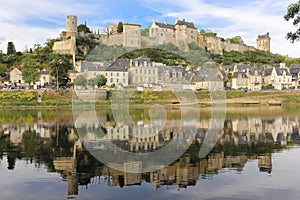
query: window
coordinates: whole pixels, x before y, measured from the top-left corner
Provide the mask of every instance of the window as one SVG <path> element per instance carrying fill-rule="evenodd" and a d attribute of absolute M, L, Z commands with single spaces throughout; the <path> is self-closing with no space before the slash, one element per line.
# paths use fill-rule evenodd
<path fill-rule="evenodd" d="M 113 78 L 110 78 L 110 83 L 114 82 L 113 81 Z"/>
<path fill-rule="evenodd" d="M 126 83 L 126 79 L 123 79 L 123 83 L 125 84 Z"/>
<path fill-rule="evenodd" d="M 125 77 L 125 72 L 123 72 L 123 77 Z"/>

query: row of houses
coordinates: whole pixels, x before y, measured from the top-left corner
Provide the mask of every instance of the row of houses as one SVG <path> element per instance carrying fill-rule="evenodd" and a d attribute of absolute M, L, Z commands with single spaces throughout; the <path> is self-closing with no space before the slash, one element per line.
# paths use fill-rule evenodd
<path fill-rule="evenodd" d="M 112 64 L 106 65 L 102 63 L 82 62 L 78 70 L 72 72 L 74 78 L 79 75 L 83 75 L 86 79 L 90 79 L 94 78 L 98 75 L 104 75 L 107 79 L 107 86 L 118 85 L 125 87 L 128 86 L 135 86 L 154 87 L 158 85 L 165 87 L 171 86 L 177 90 L 188 89 L 188 90 L 207 89 L 214 86 L 214 89 L 223 89 L 223 79 L 224 77 L 218 69 L 213 73 L 209 72 L 209 68 L 199 68 L 199 70 L 192 71 L 188 68 L 181 66 L 167 66 L 160 63 L 152 62 L 150 58 L 142 56 L 136 59 L 125 59 L 117 58 Z M 212 73 L 212 77 L 208 75 Z"/>
<path fill-rule="evenodd" d="M 213 68 L 204 66 L 191 70 L 182 66 L 165 66 L 165 65 L 153 62 L 148 57 L 141 57 L 136 59 L 116 59 L 111 65 L 106 65 L 99 63 L 93 63 L 85 62 L 81 63 L 81 67 L 78 71 L 77 75 L 79 74 L 83 75 L 88 79 L 92 78 L 100 74 L 104 75 L 107 79 L 107 86 L 120 85 L 124 86 L 133 85 L 154 85 L 159 84 L 163 86 L 178 86 L 177 89 L 196 90 L 219 90 L 223 89 L 240 90 L 259 91 L 263 89 L 274 89 L 278 90 L 291 89 L 300 89 L 300 66 L 296 65 L 292 65 L 290 68 L 286 67 L 284 63 L 274 66 L 252 67 L 249 65 L 242 65 L 234 64 L 230 66 L 218 66 L 215 64 Z"/>
<path fill-rule="evenodd" d="M 241 89 L 246 89 L 252 91 L 258 91 L 264 89 L 274 89 L 278 90 L 293 89 L 300 89 L 300 66 L 296 65 L 292 65 L 290 68 L 286 67 L 284 63 L 279 63 L 281 64 L 271 67 L 265 66 L 261 68 L 255 67 L 257 66 L 251 67 L 248 65 L 236 65 L 226 70 L 227 75 L 231 75 L 230 79 L 227 85 L 230 88 L 234 90 Z"/>
<path fill-rule="evenodd" d="M 79 75 L 83 75 L 87 80 L 92 79 L 99 75 L 105 76 L 107 80 L 106 86 L 119 86 L 123 87 L 132 86 L 156 87 L 158 85 L 165 87 L 169 86 L 178 90 L 221 90 L 225 88 L 233 90 L 240 90 L 259 91 L 263 89 L 274 89 L 278 90 L 289 89 L 300 89 L 300 65 L 293 65 L 289 68 L 283 63 L 275 66 L 253 67 L 249 65 L 242 65 L 234 64 L 230 66 L 218 66 L 214 64 L 209 67 L 202 66 L 192 70 L 187 67 L 179 66 L 167 66 L 160 63 L 152 62 L 150 58 L 142 56 L 136 59 L 124 59 L 120 58 L 116 59 L 110 64 L 106 64 L 98 62 L 85 62 L 80 63 L 76 70 L 70 70 L 69 73 L 70 82 L 73 83 L 74 79 Z M 36 84 L 42 87 L 52 84 L 56 77 L 51 77 L 49 70 L 41 70 L 39 79 Z M 16 85 L 24 84 L 21 71 L 15 67 L 10 73 L 10 82 Z"/>

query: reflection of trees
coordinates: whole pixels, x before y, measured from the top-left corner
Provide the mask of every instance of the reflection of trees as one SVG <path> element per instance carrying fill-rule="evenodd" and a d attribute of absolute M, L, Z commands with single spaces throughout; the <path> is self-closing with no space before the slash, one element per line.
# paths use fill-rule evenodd
<path fill-rule="evenodd" d="M 24 155 L 25 158 L 31 159 L 38 155 L 39 155 L 40 151 L 40 144 L 41 140 L 40 135 L 35 131 L 27 130 L 23 133 L 22 138 L 22 151 Z"/>

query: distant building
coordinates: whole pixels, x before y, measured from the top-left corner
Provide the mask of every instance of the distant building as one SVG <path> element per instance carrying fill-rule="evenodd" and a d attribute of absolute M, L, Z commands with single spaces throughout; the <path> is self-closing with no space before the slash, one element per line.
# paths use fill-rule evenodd
<path fill-rule="evenodd" d="M 23 84 L 24 82 L 22 75 L 22 72 L 17 68 L 13 68 L 10 72 L 10 81 L 11 83 L 19 85 L 19 84 Z"/>
<path fill-rule="evenodd" d="M 151 62 L 150 58 L 146 57 L 141 57 L 133 61 L 132 65 L 133 66 L 129 68 L 129 83 L 132 84 L 149 84 L 158 83 L 158 68 Z"/>
<path fill-rule="evenodd" d="M 268 52 L 270 52 L 270 44 L 271 38 L 269 36 L 269 32 L 264 35 L 258 35 L 257 42 L 257 49 L 260 50 Z"/>
<path fill-rule="evenodd" d="M 300 89 L 300 66 L 298 65 L 292 65 L 290 68 L 290 72 L 292 76 L 292 87 L 296 89 Z"/>
<path fill-rule="evenodd" d="M 107 81 L 106 85 L 110 86 L 114 84 L 116 86 L 120 85 L 121 86 L 128 86 L 128 73 L 127 69 L 129 65 L 129 60 L 127 59 L 116 59 L 114 62 L 105 69 L 104 75 L 107 79 Z"/>

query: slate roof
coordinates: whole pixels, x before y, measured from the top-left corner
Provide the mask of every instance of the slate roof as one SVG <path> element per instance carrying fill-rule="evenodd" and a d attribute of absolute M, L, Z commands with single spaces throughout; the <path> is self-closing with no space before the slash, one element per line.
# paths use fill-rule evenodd
<path fill-rule="evenodd" d="M 155 23 L 156 25 L 161 28 L 172 29 L 174 30 L 175 29 L 175 25 L 162 23 L 156 22 Z"/>
<path fill-rule="evenodd" d="M 258 38 L 262 39 L 267 38 L 269 38 L 269 32 L 265 33 L 267 34 L 262 35 L 258 35 Z"/>
<path fill-rule="evenodd" d="M 234 72 L 232 76 L 232 78 L 248 78 L 247 74 L 244 72 Z"/>
<path fill-rule="evenodd" d="M 184 25 L 188 28 L 196 29 L 193 23 L 191 22 L 184 21 L 186 20 L 184 19 L 182 20 L 178 20 L 176 24 L 174 25 Z"/>
<path fill-rule="evenodd" d="M 273 68 L 265 68 L 262 73 L 263 76 L 270 76 L 272 72 Z"/>
<path fill-rule="evenodd" d="M 116 62 L 114 62 L 105 69 L 105 71 L 127 71 L 126 67 L 129 66 L 129 60 L 127 59 L 121 59 L 119 58 L 114 61 Z"/>
<path fill-rule="evenodd" d="M 105 71 L 105 70 L 107 67 L 107 65 L 105 65 L 101 66 L 100 64 L 89 62 L 82 62 L 81 65 L 81 72 L 88 71 Z"/>
<path fill-rule="evenodd" d="M 288 69 L 286 68 L 275 67 L 276 72 L 278 76 L 282 76 L 283 74 L 284 71 L 286 75 L 291 75 Z"/>
<path fill-rule="evenodd" d="M 250 68 L 250 66 L 248 65 L 237 65 L 237 67 L 238 71 L 242 72 L 246 72 L 248 68 L 249 70 Z"/>
<path fill-rule="evenodd" d="M 148 66 L 150 63 L 152 65 L 151 59 L 147 57 L 143 56 L 140 57 L 135 60 L 139 62 L 138 63 L 139 65 L 143 65 L 146 60 Z"/>
<path fill-rule="evenodd" d="M 294 66 L 291 66 L 290 71 L 291 74 L 298 74 L 300 71 L 300 66 L 296 65 L 292 65 Z"/>
<path fill-rule="evenodd" d="M 257 71 L 257 75 L 262 75 L 262 71 L 256 67 L 254 67 L 250 69 L 249 72 L 250 75 L 255 75 L 256 70 Z"/>

